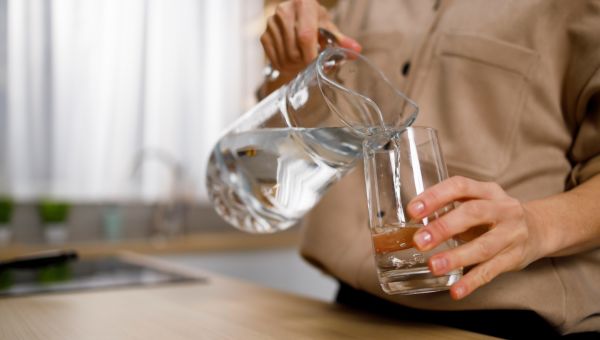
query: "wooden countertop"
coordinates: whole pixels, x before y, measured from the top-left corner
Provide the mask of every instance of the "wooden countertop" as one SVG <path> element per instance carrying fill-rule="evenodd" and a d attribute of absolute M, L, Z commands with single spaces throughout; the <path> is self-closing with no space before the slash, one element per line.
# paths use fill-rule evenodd
<path fill-rule="evenodd" d="M 138 339 L 142 340 L 163 339 L 376 339 L 382 338 L 457 339 L 487 339 L 491 337 L 454 329 L 427 324 L 403 323 L 396 320 L 385 319 L 335 305 L 300 297 L 209 273 L 200 273 L 135 254 L 127 254 L 126 258 L 131 261 L 179 272 L 188 275 L 208 277 L 208 282 L 121 289 L 32 296 L 0 299 L 0 339 Z"/>

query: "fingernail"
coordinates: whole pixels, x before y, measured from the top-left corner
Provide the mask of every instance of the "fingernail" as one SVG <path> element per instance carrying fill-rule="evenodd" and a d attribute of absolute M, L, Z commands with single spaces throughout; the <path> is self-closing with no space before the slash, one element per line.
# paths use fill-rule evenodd
<path fill-rule="evenodd" d="M 459 286 L 453 289 L 455 298 L 458 299 L 462 298 L 464 296 L 465 292 L 465 288 L 463 286 Z"/>
<path fill-rule="evenodd" d="M 417 215 L 424 211 L 425 207 L 423 202 L 421 201 L 417 201 L 413 203 L 412 203 L 408 210 L 411 210 L 413 215 Z"/>
<path fill-rule="evenodd" d="M 432 234 L 427 231 L 423 230 L 415 234 L 414 239 L 415 243 L 421 248 L 424 247 L 431 242 L 432 238 Z"/>
<path fill-rule="evenodd" d="M 353 40 L 351 42 L 351 47 L 354 51 L 359 52 L 362 50 L 362 47 L 357 41 Z"/>
<path fill-rule="evenodd" d="M 434 273 L 442 273 L 446 267 L 447 265 L 447 260 L 444 258 L 434 258 L 436 259 L 432 259 L 431 262 L 432 269 Z"/>
<path fill-rule="evenodd" d="M 351 38 L 347 37 L 344 37 L 342 42 L 341 44 L 342 46 L 353 50 L 357 52 L 359 52 L 362 50 L 362 46 L 355 40 Z"/>

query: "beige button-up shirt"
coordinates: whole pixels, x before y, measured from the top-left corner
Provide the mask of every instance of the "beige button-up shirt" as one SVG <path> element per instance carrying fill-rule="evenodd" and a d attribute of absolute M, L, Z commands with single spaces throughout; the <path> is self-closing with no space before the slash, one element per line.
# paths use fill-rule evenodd
<path fill-rule="evenodd" d="M 524 201 L 546 197 L 569 189 L 600 173 L 600 0 L 385 0 L 371 1 L 340 2 L 336 11 L 340 29 L 362 43 L 364 55 L 376 62 L 400 89 L 420 105 L 420 113 L 415 125 L 431 126 L 438 130 L 450 174 L 497 182 L 511 195 Z M 538 260 L 522 271 L 503 274 L 464 300 L 452 301 L 447 292 L 412 296 L 386 295 L 379 287 L 370 242 L 363 172 L 360 165 L 329 191 L 320 203 L 304 220 L 301 251 L 304 257 L 328 273 L 357 288 L 397 303 L 417 308 L 441 310 L 494 309 L 533 309 L 565 333 L 600 330 L 600 248 L 574 256 Z"/>

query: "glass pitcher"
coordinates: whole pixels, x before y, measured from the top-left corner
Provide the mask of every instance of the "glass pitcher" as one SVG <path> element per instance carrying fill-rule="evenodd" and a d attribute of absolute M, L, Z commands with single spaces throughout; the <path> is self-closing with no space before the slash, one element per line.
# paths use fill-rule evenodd
<path fill-rule="evenodd" d="M 209 159 L 206 183 L 210 199 L 219 215 L 236 228 L 252 233 L 270 233 L 286 229 L 293 225 L 313 207 L 328 188 L 343 177 L 357 162 L 362 156 L 362 140 L 376 129 L 397 130 L 410 125 L 415 119 L 418 112 L 417 105 L 396 88 L 376 66 L 363 56 L 350 50 L 330 46 L 320 53 L 317 59 L 291 81 L 271 94 L 242 116 L 229 127 L 216 144 Z"/>

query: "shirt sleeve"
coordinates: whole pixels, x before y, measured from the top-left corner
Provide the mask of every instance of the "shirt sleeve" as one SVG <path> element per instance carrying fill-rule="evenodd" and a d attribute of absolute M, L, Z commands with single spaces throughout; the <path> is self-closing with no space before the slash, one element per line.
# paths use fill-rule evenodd
<path fill-rule="evenodd" d="M 568 156 L 573 166 L 570 176 L 567 181 L 567 188 L 571 188 L 580 184 L 600 173 L 600 33 L 600 2 L 594 1 L 580 2 L 581 11 L 569 30 L 571 57 L 565 83 L 565 87 L 567 95 L 566 105 L 567 115 L 567 122 L 573 134 L 572 144 Z"/>
<path fill-rule="evenodd" d="M 580 112 L 577 116 L 579 117 L 575 132 L 572 146 L 570 154 L 570 158 L 574 166 L 569 179 L 568 187 L 573 187 L 582 183 L 600 173 L 600 69 L 597 69 L 580 95 L 578 108 Z"/>

